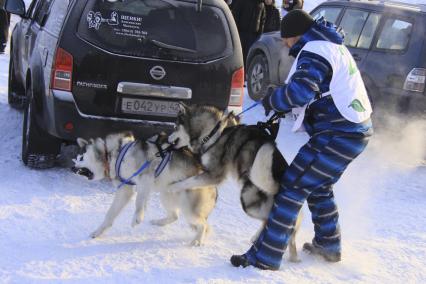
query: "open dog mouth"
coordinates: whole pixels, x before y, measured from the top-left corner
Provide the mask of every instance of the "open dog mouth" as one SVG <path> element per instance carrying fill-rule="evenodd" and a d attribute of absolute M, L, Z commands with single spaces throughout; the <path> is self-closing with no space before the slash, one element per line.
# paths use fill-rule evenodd
<path fill-rule="evenodd" d="M 73 173 L 83 176 L 84 176 L 90 180 L 92 180 L 94 175 L 90 170 L 86 168 L 82 168 L 72 167 L 71 169 Z"/>

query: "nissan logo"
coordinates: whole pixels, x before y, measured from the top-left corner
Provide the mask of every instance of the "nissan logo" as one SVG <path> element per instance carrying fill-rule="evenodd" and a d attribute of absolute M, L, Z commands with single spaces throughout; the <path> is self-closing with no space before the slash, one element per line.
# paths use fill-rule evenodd
<path fill-rule="evenodd" d="M 150 74 L 154 80 L 160 80 L 164 78 L 166 74 L 166 73 L 163 67 L 159 66 L 155 66 L 150 69 Z"/>

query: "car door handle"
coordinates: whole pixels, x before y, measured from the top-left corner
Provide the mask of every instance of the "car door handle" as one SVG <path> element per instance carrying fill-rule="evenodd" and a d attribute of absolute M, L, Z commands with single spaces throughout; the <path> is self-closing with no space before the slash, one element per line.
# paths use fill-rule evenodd
<path fill-rule="evenodd" d="M 358 62 L 362 60 L 362 56 L 361 58 L 358 54 L 353 54 L 353 56 L 354 60 Z"/>
<path fill-rule="evenodd" d="M 47 48 L 44 48 L 43 51 L 43 59 L 42 57 L 43 61 L 43 65 L 46 66 L 47 62 L 47 60 L 49 52 Z"/>

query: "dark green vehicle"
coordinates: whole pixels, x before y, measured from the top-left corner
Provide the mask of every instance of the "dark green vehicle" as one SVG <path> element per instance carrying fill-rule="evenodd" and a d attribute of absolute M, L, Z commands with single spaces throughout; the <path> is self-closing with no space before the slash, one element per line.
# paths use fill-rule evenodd
<path fill-rule="evenodd" d="M 315 18 L 324 17 L 329 21 L 343 28 L 345 32 L 345 43 L 357 63 L 374 107 L 414 115 L 426 115 L 426 91 L 425 87 L 426 75 L 426 4 L 410 4 L 388 1 L 327 1 L 315 8 L 310 14 Z M 247 75 L 249 95 L 255 99 L 261 98 L 268 84 L 283 85 L 293 61 L 288 55 L 282 44 L 279 32 L 264 34 L 251 48 L 247 58 L 248 66 Z"/>

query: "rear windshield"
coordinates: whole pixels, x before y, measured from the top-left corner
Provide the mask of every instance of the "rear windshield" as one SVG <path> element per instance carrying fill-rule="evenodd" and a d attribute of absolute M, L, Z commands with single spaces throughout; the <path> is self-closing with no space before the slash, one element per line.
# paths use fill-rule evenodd
<path fill-rule="evenodd" d="M 194 62 L 204 62 L 226 56 L 232 53 L 232 43 L 229 29 L 225 15 L 218 7 L 203 5 L 201 12 L 196 12 L 196 4 L 170 0 L 144 0 L 108 1 L 88 0 L 80 20 L 78 28 L 78 33 L 81 38 L 93 44 L 111 52 L 130 56 L 145 57 Z"/>

